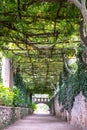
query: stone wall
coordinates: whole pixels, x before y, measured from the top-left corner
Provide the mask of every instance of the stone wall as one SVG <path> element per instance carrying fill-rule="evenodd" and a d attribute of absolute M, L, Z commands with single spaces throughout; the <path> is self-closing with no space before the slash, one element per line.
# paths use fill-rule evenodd
<path fill-rule="evenodd" d="M 0 130 L 4 128 L 10 124 L 14 122 L 19 119 L 24 118 L 22 117 L 29 115 L 27 114 L 31 114 L 31 111 L 27 108 L 22 108 L 18 107 L 14 108 L 15 107 L 10 107 L 0 106 Z"/>
<path fill-rule="evenodd" d="M 72 125 L 76 125 L 82 127 L 83 128 L 87 127 L 87 103 L 85 98 L 82 94 L 82 92 L 80 92 L 80 94 L 75 97 L 75 99 L 71 113 L 71 123 Z"/>

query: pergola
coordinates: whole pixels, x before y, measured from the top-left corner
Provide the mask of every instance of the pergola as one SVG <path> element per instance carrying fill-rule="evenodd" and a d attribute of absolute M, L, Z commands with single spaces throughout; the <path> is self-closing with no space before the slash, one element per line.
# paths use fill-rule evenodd
<path fill-rule="evenodd" d="M 66 2 L 66 0 L 28 0 L 15 0 L 6 2 L 5 0 L 4 1 L 0 3 L 2 7 L 0 11 L 0 47 L 4 54 L 11 58 L 12 63 L 13 61 L 13 66 L 14 70 L 20 69 L 19 70 L 23 77 L 33 83 L 38 92 L 40 85 L 46 93 L 47 89 L 49 92 L 54 89 L 57 85 L 59 78 L 61 72 L 62 72 L 63 68 L 63 64 L 65 59 L 70 51 L 73 52 L 73 56 L 75 54 L 75 50 L 79 41 L 78 27 L 78 23 L 80 19 L 81 15 L 77 9 L 73 4 Z M 72 14 L 75 13 L 75 15 Z"/>

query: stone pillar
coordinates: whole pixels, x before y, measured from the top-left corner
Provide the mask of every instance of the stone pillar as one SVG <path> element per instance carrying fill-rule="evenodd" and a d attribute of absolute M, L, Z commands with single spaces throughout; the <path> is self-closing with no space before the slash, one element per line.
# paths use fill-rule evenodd
<path fill-rule="evenodd" d="M 2 79 L 4 86 L 11 87 L 12 89 L 13 85 L 13 69 L 12 71 L 10 60 L 7 58 L 3 58 L 2 61 Z"/>

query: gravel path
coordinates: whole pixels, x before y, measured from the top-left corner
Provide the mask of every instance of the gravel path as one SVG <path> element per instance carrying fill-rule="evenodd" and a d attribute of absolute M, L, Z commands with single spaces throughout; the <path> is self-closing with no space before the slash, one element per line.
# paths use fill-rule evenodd
<path fill-rule="evenodd" d="M 81 130 L 81 129 L 70 126 L 69 124 L 56 118 L 56 117 L 49 115 L 30 115 L 32 116 L 28 116 L 25 118 L 16 122 L 10 126 L 6 129 L 3 130 Z"/>

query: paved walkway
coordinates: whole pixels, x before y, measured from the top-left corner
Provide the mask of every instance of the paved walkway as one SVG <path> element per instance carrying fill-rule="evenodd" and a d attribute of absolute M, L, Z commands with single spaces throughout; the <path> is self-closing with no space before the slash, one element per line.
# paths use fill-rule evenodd
<path fill-rule="evenodd" d="M 65 122 L 63 121 L 61 121 L 53 116 L 47 115 L 33 115 L 31 116 L 27 116 L 27 117 L 23 119 L 18 121 L 12 125 L 10 126 L 6 129 L 4 130 L 82 130 L 71 126 Z"/>

